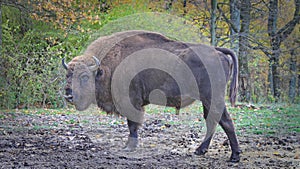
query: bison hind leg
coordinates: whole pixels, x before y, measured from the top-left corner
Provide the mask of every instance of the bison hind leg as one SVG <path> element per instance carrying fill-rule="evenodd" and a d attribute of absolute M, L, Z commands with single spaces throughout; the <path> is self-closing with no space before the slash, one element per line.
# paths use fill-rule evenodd
<path fill-rule="evenodd" d="M 198 155 L 204 155 L 208 150 L 213 135 L 208 135 L 210 134 L 206 133 L 207 134 L 204 140 L 198 148 L 196 149 L 195 154 Z M 205 106 L 204 102 L 203 104 L 204 118 L 206 121 L 209 111 L 209 110 L 208 106 Z"/>
<path fill-rule="evenodd" d="M 229 140 L 230 144 L 230 145 L 232 152 L 229 162 L 239 162 L 240 160 L 240 155 L 241 151 L 239 147 L 239 145 L 235 131 L 235 130 L 232 119 L 231 118 L 226 108 L 225 108 L 221 119 L 219 123 L 225 132 Z"/>

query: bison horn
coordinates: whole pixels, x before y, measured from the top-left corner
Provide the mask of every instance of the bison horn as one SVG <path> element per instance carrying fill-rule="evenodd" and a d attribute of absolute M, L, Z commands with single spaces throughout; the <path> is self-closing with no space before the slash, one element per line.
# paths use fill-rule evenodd
<path fill-rule="evenodd" d="M 94 55 L 93 58 L 95 61 L 96 65 L 92 66 L 91 66 L 88 68 L 92 71 L 96 71 L 100 65 L 100 61 L 98 59 L 98 57 L 97 59 Z"/>
<path fill-rule="evenodd" d="M 65 62 L 65 58 L 62 59 L 62 64 L 65 69 L 68 70 L 68 66 Z"/>

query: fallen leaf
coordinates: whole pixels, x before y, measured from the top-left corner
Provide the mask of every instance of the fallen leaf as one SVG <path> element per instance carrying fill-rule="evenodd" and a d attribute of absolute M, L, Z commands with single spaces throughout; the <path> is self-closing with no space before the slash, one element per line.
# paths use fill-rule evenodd
<path fill-rule="evenodd" d="M 300 159 L 300 153 L 298 152 L 296 152 L 294 158 L 295 159 Z"/>
<path fill-rule="evenodd" d="M 155 145 L 157 144 L 150 144 L 150 148 L 151 146 L 152 148 L 157 146 Z"/>

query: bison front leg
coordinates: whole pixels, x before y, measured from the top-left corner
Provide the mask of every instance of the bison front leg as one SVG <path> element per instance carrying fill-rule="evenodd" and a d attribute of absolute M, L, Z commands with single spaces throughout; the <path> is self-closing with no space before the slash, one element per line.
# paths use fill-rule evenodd
<path fill-rule="evenodd" d="M 141 124 L 138 123 L 130 120 L 128 119 L 127 118 L 127 122 L 130 133 L 128 139 L 128 140 L 125 147 L 124 148 L 125 151 L 133 151 L 137 148 L 138 144 L 138 130 L 141 125 Z"/>
<path fill-rule="evenodd" d="M 231 118 L 226 108 L 225 108 L 220 121 L 219 123 L 225 132 L 230 142 L 230 144 L 232 152 L 230 159 L 230 162 L 239 162 L 240 158 L 241 149 L 240 151 L 239 146 L 237 138 L 235 132 L 234 126 Z"/>

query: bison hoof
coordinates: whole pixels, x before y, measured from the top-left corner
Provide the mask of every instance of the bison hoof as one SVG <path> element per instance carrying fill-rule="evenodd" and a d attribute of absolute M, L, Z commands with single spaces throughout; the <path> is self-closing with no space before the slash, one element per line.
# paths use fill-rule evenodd
<path fill-rule="evenodd" d="M 194 153 L 194 154 L 199 155 L 203 155 L 207 153 L 207 149 L 205 149 L 197 148 L 195 152 Z"/>
<path fill-rule="evenodd" d="M 232 153 L 232 154 L 228 162 L 236 163 L 240 161 L 240 155 L 241 151 L 236 152 Z"/>
<path fill-rule="evenodd" d="M 138 145 L 138 138 L 130 137 L 128 137 L 128 140 L 125 147 L 124 146 L 124 150 L 130 152 L 135 151 Z"/>

